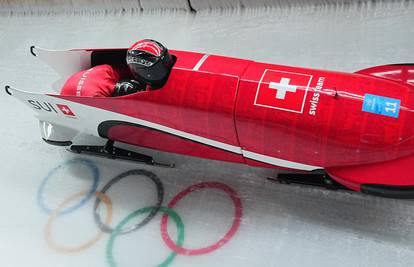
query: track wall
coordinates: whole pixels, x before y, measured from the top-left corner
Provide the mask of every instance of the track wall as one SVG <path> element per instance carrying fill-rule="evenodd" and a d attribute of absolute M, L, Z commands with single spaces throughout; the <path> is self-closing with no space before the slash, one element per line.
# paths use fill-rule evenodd
<path fill-rule="evenodd" d="M 234 9 L 253 8 L 281 8 L 299 6 L 307 7 L 333 5 L 341 6 L 358 3 L 359 4 L 380 4 L 386 2 L 401 2 L 402 4 L 410 2 L 412 0 L 93 0 L 89 1 L 77 0 L 4 0 L 0 2 L 0 14 L 5 15 L 11 14 L 62 13 L 98 13 L 136 11 L 163 9 L 172 9 L 190 11 L 194 12 L 211 9 L 226 9 L 230 8 Z"/>

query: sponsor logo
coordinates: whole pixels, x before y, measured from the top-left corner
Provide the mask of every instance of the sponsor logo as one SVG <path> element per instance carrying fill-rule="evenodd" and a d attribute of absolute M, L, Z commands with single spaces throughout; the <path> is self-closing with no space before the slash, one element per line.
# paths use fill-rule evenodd
<path fill-rule="evenodd" d="M 75 118 L 76 116 L 73 111 L 69 108 L 69 106 L 61 104 L 54 104 L 47 102 L 43 102 L 32 100 L 28 100 L 28 102 L 34 109 L 45 112 L 60 114 L 64 114 L 66 116 L 70 117 Z"/>
<path fill-rule="evenodd" d="M 28 103 L 31 104 L 32 107 L 38 110 L 42 110 L 42 111 L 58 113 L 58 111 L 54 108 L 52 104 L 47 102 L 42 102 L 32 100 L 28 100 Z"/>
<path fill-rule="evenodd" d="M 82 88 L 90 72 L 93 71 L 93 68 L 92 68 L 88 69 L 88 70 L 84 72 L 82 76 L 78 82 L 76 90 L 76 96 L 81 96 L 81 94 Z"/>
<path fill-rule="evenodd" d="M 263 74 L 258 86 L 254 103 L 254 105 L 269 108 L 282 110 L 297 113 L 303 113 L 303 110 L 307 93 L 312 79 L 312 75 L 290 72 L 272 70 L 266 69 Z"/>
<path fill-rule="evenodd" d="M 319 77 L 316 87 L 314 88 L 314 92 L 311 99 L 310 100 L 310 107 L 309 114 L 315 116 L 316 114 L 317 109 L 319 101 L 320 96 L 320 92 L 322 91 L 325 80 L 325 77 Z"/>
<path fill-rule="evenodd" d="M 393 98 L 385 97 L 377 95 L 369 94 L 365 94 L 362 109 L 362 111 L 380 115 L 394 118 L 398 118 L 399 116 L 401 104 L 401 100 Z"/>

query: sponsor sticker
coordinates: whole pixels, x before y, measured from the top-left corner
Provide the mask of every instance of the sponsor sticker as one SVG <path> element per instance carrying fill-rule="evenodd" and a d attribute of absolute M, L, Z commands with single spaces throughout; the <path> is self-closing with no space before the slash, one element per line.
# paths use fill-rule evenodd
<path fill-rule="evenodd" d="M 365 94 L 364 96 L 364 100 L 363 104 L 362 111 L 371 113 L 390 117 L 397 118 L 399 117 L 400 106 L 401 102 L 399 99 L 397 99 L 386 97 L 370 94 Z"/>
<path fill-rule="evenodd" d="M 263 74 L 258 86 L 254 103 L 254 105 L 269 108 L 282 110 L 297 113 L 303 113 L 303 110 L 307 93 L 312 79 L 312 75 L 290 72 L 272 70 L 266 69 Z"/>
<path fill-rule="evenodd" d="M 70 118 L 75 118 L 76 120 L 76 116 L 74 113 L 68 105 L 60 104 L 56 104 L 44 101 L 43 102 L 30 99 L 26 101 L 35 109 L 44 112 L 59 114 L 63 113 L 66 116 Z"/>
<path fill-rule="evenodd" d="M 57 107 L 61 110 L 64 115 L 71 116 L 75 116 L 75 115 L 69 107 L 70 106 L 59 104 L 57 104 Z"/>

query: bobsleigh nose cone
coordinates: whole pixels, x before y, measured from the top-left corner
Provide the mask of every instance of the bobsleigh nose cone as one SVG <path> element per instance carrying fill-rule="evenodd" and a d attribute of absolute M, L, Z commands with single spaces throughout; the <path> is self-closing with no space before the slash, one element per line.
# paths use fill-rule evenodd
<path fill-rule="evenodd" d="M 73 138 L 79 133 L 75 130 L 67 127 L 59 126 L 53 124 L 49 122 L 43 121 L 39 121 L 39 125 L 41 134 L 43 140 L 49 144 L 60 146 L 68 146 L 72 144 L 72 143 Z"/>

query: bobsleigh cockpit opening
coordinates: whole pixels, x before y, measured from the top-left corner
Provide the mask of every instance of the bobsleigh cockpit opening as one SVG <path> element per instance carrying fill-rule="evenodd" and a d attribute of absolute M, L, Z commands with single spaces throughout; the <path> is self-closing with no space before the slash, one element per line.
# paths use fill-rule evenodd
<path fill-rule="evenodd" d="M 96 50 L 92 51 L 91 56 L 91 67 L 104 64 L 115 65 L 122 65 L 126 66 L 127 65 L 126 61 L 127 49 L 110 49 L 106 50 Z M 173 58 L 173 65 L 175 64 L 177 60 L 177 56 L 171 53 L 171 57 Z"/>
<path fill-rule="evenodd" d="M 154 69 L 145 69 L 141 72 L 139 78 L 134 72 L 134 68 L 130 68 L 134 63 L 127 62 L 128 49 L 99 49 L 90 51 L 90 64 L 88 69 L 81 70 L 69 76 L 60 91 L 61 95 L 93 97 L 117 97 L 135 94 L 140 92 L 160 89 L 165 85 L 169 78 L 173 66 L 177 60 L 177 56 L 168 54 L 169 59 L 167 64 L 163 63 L 164 56 L 154 63 Z"/>
<path fill-rule="evenodd" d="M 127 49 L 112 49 L 108 50 L 96 50 L 92 51 L 91 56 L 91 67 L 95 67 L 95 66 L 107 64 L 110 65 L 118 65 L 127 67 L 126 66 L 126 57 Z"/>

